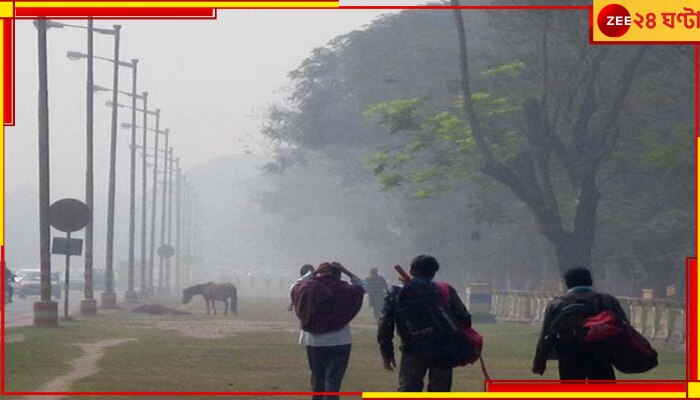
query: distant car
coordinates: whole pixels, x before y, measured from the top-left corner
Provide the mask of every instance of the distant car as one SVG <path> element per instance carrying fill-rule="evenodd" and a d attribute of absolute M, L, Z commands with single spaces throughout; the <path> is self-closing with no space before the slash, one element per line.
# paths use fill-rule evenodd
<path fill-rule="evenodd" d="M 36 269 L 19 269 L 16 271 L 14 271 L 15 277 L 14 282 L 10 282 L 14 290 L 15 295 L 16 294 L 19 288 L 19 284 L 24 276 L 31 272 L 40 271 Z"/>
<path fill-rule="evenodd" d="M 81 270 L 75 272 L 71 271 L 69 286 L 70 290 L 83 290 L 85 285 L 84 276 L 84 272 L 81 268 Z M 99 269 L 93 268 L 93 290 L 99 291 L 105 289 L 106 274 L 104 269 Z"/>
<path fill-rule="evenodd" d="M 24 276 L 31 272 L 40 271 L 36 269 L 20 269 L 14 272 L 15 276 L 15 282 L 18 283 L 21 281 Z"/>
<path fill-rule="evenodd" d="M 72 290 L 82 290 L 84 287 L 84 272 L 81 268 L 80 270 L 71 270 L 70 274 L 69 289 Z"/>
<path fill-rule="evenodd" d="M 41 270 L 20 270 L 18 272 L 22 271 L 23 274 L 17 285 L 17 295 L 21 298 L 26 298 L 27 296 L 40 295 L 41 291 Z M 62 285 L 60 281 L 60 273 L 51 273 L 51 287 L 52 294 L 55 299 L 60 299 L 61 297 Z"/>

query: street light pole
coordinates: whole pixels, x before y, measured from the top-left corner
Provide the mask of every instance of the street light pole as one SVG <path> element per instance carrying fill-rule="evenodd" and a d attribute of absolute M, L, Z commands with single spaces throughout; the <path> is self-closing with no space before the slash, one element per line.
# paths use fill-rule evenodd
<path fill-rule="evenodd" d="M 125 301 L 128 303 L 134 303 L 138 300 L 136 292 L 134 290 L 134 268 L 135 250 L 134 246 L 135 238 L 135 206 L 136 184 L 135 172 L 136 168 L 136 113 L 137 109 L 136 104 L 137 96 L 137 73 L 138 59 L 132 59 L 132 117 L 131 140 L 130 165 L 130 204 L 129 227 L 128 271 L 128 285 L 125 294 Z"/>
<path fill-rule="evenodd" d="M 69 59 L 87 58 L 86 113 L 86 195 L 86 203 L 92 215 L 86 227 L 85 238 L 85 253 L 84 274 L 85 278 L 84 291 L 84 298 L 81 302 L 80 310 L 82 315 L 94 315 L 97 311 L 97 306 L 94 296 L 93 274 L 94 246 L 94 170 L 93 166 L 94 154 L 94 119 L 93 115 L 94 105 L 94 91 L 99 87 L 94 85 L 93 72 L 93 58 L 100 58 L 93 55 L 93 38 L 95 32 L 104 35 L 115 35 L 117 30 L 95 28 L 92 19 L 88 18 L 87 26 L 81 26 L 52 21 L 47 21 L 48 27 L 63 28 L 67 27 L 87 30 L 87 54 L 68 52 Z"/>
<path fill-rule="evenodd" d="M 164 150 L 165 150 L 163 171 L 163 189 L 162 198 L 161 219 L 160 248 L 163 249 L 165 242 L 166 225 L 167 197 L 167 191 L 168 187 L 167 185 L 169 161 L 168 157 L 169 141 L 169 134 L 166 132 Z M 159 256 L 158 285 L 160 291 L 163 292 L 164 280 L 164 258 L 161 249 Z"/>
<path fill-rule="evenodd" d="M 182 242 L 181 228 L 182 210 L 182 173 L 180 163 L 180 158 L 176 158 L 177 169 L 176 190 L 176 215 L 175 219 L 176 223 L 175 256 L 175 288 L 179 290 L 182 286 L 182 268 L 181 264 Z"/>
<path fill-rule="evenodd" d="M 144 152 L 142 160 L 142 198 L 141 237 L 141 291 L 141 296 L 148 296 L 148 289 L 146 277 L 147 264 L 146 245 L 146 237 L 147 233 L 146 229 L 147 209 L 147 158 L 145 152 Z M 143 92 L 143 104 L 144 108 L 143 117 L 143 134 L 142 141 L 144 150 L 147 147 L 147 134 L 148 130 L 147 126 L 148 116 L 147 92 Z"/>
<path fill-rule="evenodd" d="M 87 74 L 86 97 L 86 190 L 86 204 L 93 215 L 89 220 L 85 228 L 84 291 L 84 298 L 80 304 L 80 311 L 82 315 L 94 315 L 97 311 L 97 305 L 94 298 L 93 281 L 93 231 L 94 209 L 94 191 L 93 187 L 94 183 L 93 165 L 94 135 L 94 93 L 93 89 L 94 83 L 93 60 L 93 20 L 88 18 L 87 25 Z"/>
<path fill-rule="evenodd" d="M 147 153 L 142 152 L 142 200 L 141 205 L 142 209 L 141 228 L 141 296 L 146 298 L 151 294 L 153 277 L 153 258 L 155 235 L 155 222 L 157 185 L 153 186 L 153 209 L 151 215 L 150 254 L 150 258 L 148 257 L 147 246 L 147 203 L 148 199 L 147 192 L 147 171 L 149 166 L 147 158 Z M 146 148 L 148 144 L 148 131 L 152 131 L 156 134 L 155 139 L 155 146 L 157 149 L 159 140 L 158 135 L 166 133 L 157 129 L 148 128 L 148 114 L 156 115 L 156 127 L 160 126 L 160 108 L 155 111 L 148 110 L 148 93 L 144 92 L 140 97 L 144 100 L 144 108 L 140 109 L 130 106 L 126 106 L 119 104 L 116 106 L 127 108 L 144 113 L 143 126 L 138 126 L 134 123 L 123 123 L 120 127 L 130 129 L 143 128 L 143 147 L 133 144 L 129 146 L 133 153 L 138 147 Z M 157 151 L 154 160 L 154 182 L 157 182 L 158 167 L 157 160 Z M 112 105 L 112 101 L 107 104 Z"/>
<path fill-rule="evenodd" d="M 116 164 L 117 130 L 117 114 L 119 66 L 119 57 L 120 25 L 114 25 L 115 39 L 114 54 L 113 87 L 111 131 L 110 154 L 109 180 L 108 203 L 107 230 L 106 259 L 105 267 L 106 271 L 105 290 L 102 294 L 101 298 L 103 307 L 108 308 L 116 307 L 117 297 L 114 288 L 113 253 L 114 249 L 114 224 L 115 202 Z"/>
<path fill-rule="evenodd" d="M 190 261 L 189 250 L 188 246 L 189 234 L 189 184 L 186 174 L 183 178 L 183 236 L 182 240 L 183 244 L 184 263 L 183 264 L 183 280 L 186 285 L 190 283 L 188 270 Z"/>
<path fill-rule="evenodd" d="M 58 304 L 51 301 L 51 269 L 50 242 L 50 217 L 49 213 L 50 199 L 50 167 L 49 126 L 48 87 L 47 58 L 47 20 L 37 20 L 36 24 L 38 35 L 38 71 L 39 83 L 38 106 L 38 147 L 39 169 L 39 219 L 41 283 L 40 289 L 41 301 L 33 303 L 34 326 L 58 326 Z"/>
<path fill-rule="evenodd" d="M 191 237 L 190 241 L 191 251 L 192 255 L 198 247 L 199 241 L 199 226 L 198 222 L 200 218 L 199 213 L 197 194 L 193 190 L 191 194 L 192 195 L 191 208 Z M 193 261 L 190 272 L 192 273 L 192 266 L 195 266 L 198 262 L 197 258 L 193 255 Z"/>
<path fill-rule="evenodd" d="M 167 213 L 168 213 L 167 220 L 167 244 L 172 247 L 172 208 L 173 186 L 173 168 L 174 160 L 172 147 L 169 148 L 169 169 L 167 181 L 168 192 Z M 171 256 L 166 257 L 165 266 L 165 286 L 169 292 L 171 289 Z"/>
<path fill-rule="evenodd" d="M 151 294 L 154 290 L 153 282 L 155 262 L 155 230 L 157 201 L 158 159 L 159 135 L 160 109 L 156 109 L 156 131 L 154 147 L 155 148 L 153 166 L 152 210 L 151 217 L 150 242 L 150 249 L 149 270 L 148 279 L 149 291 Z M 167 133 L 165 135 L 167 139 Z"/>

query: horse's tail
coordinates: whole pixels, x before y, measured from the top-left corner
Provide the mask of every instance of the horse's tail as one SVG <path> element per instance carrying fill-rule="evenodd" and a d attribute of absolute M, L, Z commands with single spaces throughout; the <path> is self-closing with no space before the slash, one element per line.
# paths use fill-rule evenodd
<path fill-rule="evenodd" d="M 237 302 L 238 304 L 237 297 L 237 291 L 236 287 L 232 285 L 233 286 L 233 290 L 231 295 L 229 299 L 230 303 L 230 309 L 232 314 L 237 315 Z"/>

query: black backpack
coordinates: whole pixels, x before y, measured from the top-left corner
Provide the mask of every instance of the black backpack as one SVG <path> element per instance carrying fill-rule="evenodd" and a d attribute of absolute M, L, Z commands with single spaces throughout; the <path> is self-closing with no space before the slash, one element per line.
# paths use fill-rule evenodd
<path fill-rule="evenodd" d="M 396 318 L 402 322 L 405 327 L 408 337 L 403 339 L 405 344 L 403 350 L 424 359 L 429 367 L 451 368 L 463 364 L 463 362 L 473 350 L 465 336 L 461 334 L 459 326 L 448 308 L 444 305 L 436 285 L 432 284 L 428 285 L 409 284 L 404 286 L 397 294 Z"/>
<path fill-rule="evenodd" d="M 586 319 L 595 315 L 599 312 L 599 306 L 596 298 L 591 300 L 583 298 L 577 298 L 568 302 L 560 311 L 551 323 L 545 339 L 550 348 L 554 349 L 559 354 L 570 351 L 576 346 L 583 344 L 587 329 L 583 326 Z"/>

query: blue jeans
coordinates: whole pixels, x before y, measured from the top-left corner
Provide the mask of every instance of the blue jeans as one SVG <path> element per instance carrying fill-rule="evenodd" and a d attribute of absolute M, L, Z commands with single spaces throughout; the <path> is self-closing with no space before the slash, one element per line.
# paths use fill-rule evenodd
<path fill-rule="evenodd" d="M 350 357 L 351 345 L 330 346 L 306 346 L 309 367 L 311 372 L 311 387 L 313 392 L 339 392 L 341 385 Z M 340 398 L 336 395 L 314 395 L 313 400 L 330 400 Z"/>

